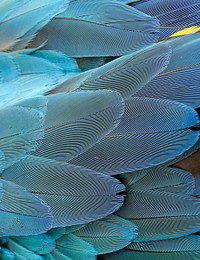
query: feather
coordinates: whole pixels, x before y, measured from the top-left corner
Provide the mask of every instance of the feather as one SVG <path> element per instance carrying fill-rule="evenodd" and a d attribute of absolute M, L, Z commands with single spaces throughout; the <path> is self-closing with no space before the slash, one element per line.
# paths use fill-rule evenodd
<path fill-rule="evenodd" d="M 125 55 L 106 64 L 96 69 L 91 70 L 81 74 L 69 80 L 65 81 L 62 85 L 57 87 L 53 92 L 64 92 L 69 90 L 74 84 L 74 89 L 92 90 L 105 89 L 110 88 L 117 91 L 125 98 L 129 97 L 136 92 L 146 84 L 153 78 L 164 70 L 167 66 L 169 62 L 171 51 L 169 47 L 166 43 L 159 43 L 133 53 Z"/>
<path fill-rule="evenodd" d="M 52 238 L 56 240 L 63 236 L 65 233 L 65 228 L 63 227 L 59 227 L 57 228 L 53 228 L 50 230 L 49 230 L 47 234 L 52 237 Z"/>
<path fill-rule="evenodd" d="M 21 48 L 25 47 L 30 40 L 34 37 L 36 32 L 49 22 L 52 17 L 60 13 L 66 9 L 68 5 L 68 0 L 63 1 L 59 0 L 55 1 L 51 0 L 47 2 L 35 1 L 27 1 L 29 0 L 21 1 L 15 1 L 9 0 L 8 2 L 4 1 L 0 3 L 0 13 L 4 11 L 4 16 L 0 20 L 0 38 L 1 36 L 0 50 L 3 51 L 12 49 L 16 49 L 20 46 Z M 20 44 L 18 47 L 16 46 L 20 41 Z M 24 22 L 28 19 L 28 23 Z"/>
<path fill-rule="evenodd" d="M 158 165 L 172 159 L 177 156 L 188 150 L 191 146 L 195 144 L 198 139 L 199 133 L 189 130 L 177 130 L 190 126 L 199 120 L 196 112 L 187 106 L 182 106 L 182 104 L 169 101 L 151 100 L 145 98 L 139 102 L 139 99 L 128 99 L 125 103 L 125 111 L 117 128 L 113 130 L 110 134 L 101 139 L 101 141 L 84 153 L 72 160 L 72 163 L 111 175 L 138 170 Z M 176 123 L 168 124 L 169 120 Z M 178 113 L 182 110 L 182 116 Z M 153 112 L 154 116 L 152 119 L 152 113 Z M 192 118 L 194 115 L 194 122 Z"/>
<path fill-rule="evenodd" d="M 193 233 L 200 231 L 199 225 L 200 221 L 200 218 L 198 214 L 195 216 L 189 216 L 185 215 L 185 216 L 170 217 L 166 217 L 139 219 L 133 219 L 132 222 L 138 226 L 138 235 L 135 240 L 135 242 L 142 242 L 167 239 L 176 238 L 192 234 Z"/>
<path fill-rule="evenodd" d="M 0 110 L 1 127 L 0 132 L 0 148 L 2 153 L 1 158 L 0 165 L 1 171 L 7 168 L 12 165 L 18 161 L 22 158 L 25 157 L 28 152 L 36 150 L 40 145 L 43 138 L 44 116 L 41 112 L 34 109 L 21 107 L 12 107 Z"/>
<path fill-rule="evenodd" d="M 176 32 L 184 28 L 196 25 L 199 25 L 200 4 L 198 0 L 175 0 L 177 1 L 169 0 L 150 0 L 148 1 L 142 1 L 132 5 L 138 10 L 155 17 L 159 19 L 161 28 L 160 34 L 160 38 L 168 38 L 171 34 Z"/>
<path fill-rule="evenodd" d="M 119 250 L 125 247 L 137 236 L 136 227 L 135 225 L 121 218 L 115 217 L 114 214 L 111 218 L 108 217 L 108 221 L 107 222 L 107 218 L 103 219 L 93 222 L 89 223 L 84 227 L 74 233 L 76 235 L 95 247 L 95 250 L 96 248 L 98 254 L 102 254 L 109 253 Z"/>
<path fill-rule="evenodd" d="M 48 254 L 48 259 L 45 255 L 45 259 L 52 260 L 56 259 L 55 260 L 59 259 L 66 260 L 72 260 L 72 258 L 68 257 L 65 253 L 65 252 L 63 253 L 61 252 L 57 249 L 56 249 L 50 254 Z"/>
<path fill-rule="evenodd" d="M 63 255 L 73 259 L 77 259 L 82 260 L 89 259 L 93 260 L 96 259 L 96 255 L 97 253 L 94 247 L 90 244 L 78 237 L 72 234 L 67 234 L 69 235 L 65 235 L 61 238 L 56 241 L 56 250 L 60 253 L 60 257 L 58 254 L 58 259 L 65 259 L 63 256 Z M 54 252 L 52 253 L 53 257 L 55 255 Z"/>
<path fill-rule="evenodd" d="M 11 182 L 2 179 L 1 182 L 3 185 L 3 196 L 1 200 L 0 206 L 1 224 L 0 236 L 5 236 L 34 235 L 38 234 L 43 233 L 50 229 L 52 226 L 53 219 L 52 218 L 52 214 L 49 207 L 40 199 L 34 195 L 30 193 L 23 188 Z"/>
<path fill-rule="evenodd" d="M 168 99 L 181 102 L 194 108 L 200 107 L 200 83 L 199 85 L 200 77 L 200 54 L 199 50 L 200 38 L 200 33 L 181 37 L 168 41 L 168 42 L 172 49 L 172 54 L 169 65 L 164 71 L 145 86 L 133 96 L 143 97 L 144 96 L 154 98 Z"/>
<path fill-rule="evenodd" d="M 9 54 L 0 54 L 0 68 L 2 72 L 0 76 L 1 98 L 0 109 L 4 108 L 8 106 L 14 105 L 25 100 L 35 96 L 44 94 L 49 91 L 53 89 L 57 85 L 68 78 L 67 73 L 64 69 L 44 59 L 28 55 L 15 53 L 11 55 Z M 29 64 L 29 66 L 26 65 Z"/>
<path fill-rule="evenodd" d="M 188 235 L 190 236 L 180 237 L 182 238 L 164 240 L 147 242 L 134 242 L 127 246 L 128 251 L 129 250 L 151 252 L 175 252 L 200 251 L 200 237 L 197 235 Z"/>
<path fill-rule="evenodd" d="M 155 167 L 151 169 L 144 176 L 143 172 L 145 171 L 140 171 L 142 176 L 138 181 L 135 177 L 135 173 L 134 172 L 130 174 L 124 174 L 120 175 L 120 178 L 127 188 L 133 190 L 154 190 L 171 192 L 176 193 L 181 193 L 191 195 L 194 193 L 195 185 L 195 181 L 193 176 L 188 172 L 184 170 L 172 167 L 169 167 L 161 166 L 159 167 Z"/>
<path fill-rule="evenodd" d="M 65 94 L 57 94 L 48 96 L 47 114 L 45 120 L 45 135 L 41 147 L 33 154 L 38 156 L 67 162 L 85 151 L 107 134 L 119 124 L 120 118 L 124 111 L 124 103 L 122 97 L 116 92 L 108 90 L 102 90 L 98 91 L 84 91 Z"/>
<path fill-rule="evenodd" d="M 45 258 L 43 256 L 36 254 L 33 252 L 29 250 L 22 246 L 12 239 L 9 239 L 9 241 L 7 245 L 8 249 L 9 249 L 15 254 L 16 258 L 16 259 L 23 260 L 31 259 L 32 260 L 44 260 Z"/>
<path fill-rule="evenodd" d="M 63 69 L 65 72 L 66 73 L 74 75 L 75 73 L 75 75 L 80 73 L 76 60 L 59 52 L 51 50 L 37 50 L 32 53 L 32 56 L 44 59 L 49 61 L 50 62 Z"/>
<path fill-rule="evenodd" d="M 3 173 L 2 177 L 21 185 L 31 192 L 39 197 L 46 202 L 51 207 L 54 218 L 54 227 L 75 225 L 89 222 L 106 216 L 112 213 L 121 207 L 123 200 L 123 196 L 117 194 L 124 191 L 124 185 L 117 180 L 109 176 L 105 176 L 96 172 L 76 166 L 51 160 L 29 156 L 12 167 Z"/>
<path fill-rule="evenodd" d="M 159 28 L 159 24 L 158 20 L 139 11 L 114 0 L 104 1 L 106 0 L 102 0 L 100 4 L 98 0 L 91 1 L 87 0 L 81 0 L 79 1 L 71 1 L 67 10 L 61 14 L 53 18 L 51 22 L 41 30 L 31 46 L 37 46 L 48 39 L 45 49 L 55 49 L 61 51 L 69 56 L 76 57 L 119 56 L 149 45 L 156 41 L 158 37 Z"/>
<path fill-rule="evenodd" d="M 29 250 L 37 254 L 44 255 L 42 254 L 47 254 L 54 250 L 55 248 L 55 241 L 52 237 L 45 234 L 40 234 L 42 235 L 32 236 L 28 236 L 12 237 L 12 241 L 13 240 L 20 245 Z"/>
<path fill-rule="evenodd" d="M 165 163 L 166 164 L 163 164 L 167 166 L 172 165 L 183 160 L 184 159 L 185 159 L 190 156 L 194 153 L 199 149 L 200 149 L 200 139 L 198 139 L 198 140 L 192 147 L 182 154 L 176 157 L 174 157 L 176 158 L 172 160 Z"/>
<path fill-rule="evenodd" d="M 151 252 L 143 252 L 133 251 L 126 249 L 128 250 L 121 250 L 121 251 L 106 255 L 104 258 L 106 260 L 120 260 L 133 259 L 142 260 L 146 259 L 151 260 L 167 260 L 171 259 L 176 260 L 189 260 L 187 259 L 194 260 L 199 260 L 199 257 L 200 251 L 176 252 L 163 253 Z"/>

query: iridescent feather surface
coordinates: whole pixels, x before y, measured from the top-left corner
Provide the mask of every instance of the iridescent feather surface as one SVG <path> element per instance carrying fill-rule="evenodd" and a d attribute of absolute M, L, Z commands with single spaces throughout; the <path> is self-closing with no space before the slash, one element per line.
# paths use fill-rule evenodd
<path fill-rule="evenodd" d="M 200 260 L 200 172 L 181 168 L 179 163 L 195 153 L 197 159 L 200 146 L 200 48 L 200 4 L 199 0 L 135 0 L 131 1 L 117 0 L 44 0 L 1 0 L 0 5 L 0 188 L 0 260 L 91 260 L 95 259 L 178 260 Z"/>

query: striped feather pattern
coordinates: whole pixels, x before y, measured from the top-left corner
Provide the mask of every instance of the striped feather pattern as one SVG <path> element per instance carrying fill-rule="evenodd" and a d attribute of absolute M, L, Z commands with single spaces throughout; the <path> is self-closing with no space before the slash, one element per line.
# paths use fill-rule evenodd
<path fill-rule="evenodd" d="M 109 217 L 104 219 L 89 223 L 86 226 L 79 230 L 74 233 L 76 235 L 94 246 L 97 251 L 98 254 L 110 253 L 121 249 L 128 245 L 136 236 L 137 235 L 135 227 L 135 225 L 130 222 L 124 220 L 120 218 L 118 218 L 113 215 L 109 220 Z M 114 220 L 113 222 L 111 221 Z"/>
<path fill-rule="evenodd" d="M 138 180 L 135 181 L 135 174 L 134 172 L 130 174 L 124 174 L 120 175 L 120 178 L 129 190 L 151 190 L 164 191 L 176 193 L 181 193 L 191 195 L 194 193 L 195 185 L 195 181 L 193 175 L 188 172 L 184 170 L 172 167 L 169 167 L 162 166 L 158 167 L 154 167 L 148 171 L 148 173 L 144 175 L 143 172 L 145 171 L 141 171 L 141 175 L 142 177 Z"/>
<path fill-rule="evenodd" d="M 38 254 L 31 251 L 22 246 L 12 239 L 9 239 L 9 241 L 7 245 L 8 249 L 9 248 L 13 253 L 14 251 L 15 259 L 25 260 L 29 259 L 36 260 L 44 260 L 44 257 L 40 255 L 38 255 Z"/>
<path fill-rule="evenodd" d="M 161 37 L 159 38 L 167 38 L 173 33 L 182 29 L 182 28 L 189 27 L 200 24 L 199 23 L 200 11 L 200 4 L 198 0 L 179 0 L 175 1 L 171 0 L 152 0 L 148 1 L 144 1 L 140 2 L 136 5 L 132 4 L 136 9 L 141 11 L 149 15 L 156 17 L 160 21 L 161 27 Z M 172 31 L 174 28 L 174 26 L 176 30 Z"/>
<path fill-rule="evenodd" d="M 175 239 L 161 240 L 148 242 L 144 242 L 138 243 L 139 242 L 134 242 L 129 245 L 128 245 L 127 249 L 136 251 L 161 252 L 179 252 L 196 251 L 200 251 L 200 236 L 196 235 L 190 235 L 188 236 L 187 236 Z"/>
<path fill-rule="evenodd" d="M 187 259 L 194 260 L 198 260 L 199 258 L 200 251 L 195 251 L 189 252 L 191 251 L 185 252 L 180 252 L 160 253 L 154 252 L 148 253 L 150 252 L 145 252 L 131 251 L 127 249 L 128 250 L 121 250 L 121 251 L 106 255 L 104 258 L 106 260 L 120 260 L 133 259 L 142 260 L 146 259 L 151 260 L 167 260 L 171 259 L 176 260 L 189 260 Z"/>
<path fill-rule="evenodd" d="M 96 259 L 96 255 L 97 253 L 94 247 L 90 244 L 78 237 L 72 234 L 67 234 L 69 235 L 64 235 L 63 237 L 56 241 L 56 251 L 57 249 L 60 253 L 60 257 L 63 255 L 73 259 L 78 259 L 82 260 L 89 259 L 93 260 Z M 66 259 L 64 258 L 59 258 L 62 259 Z M 52 254 L 54 255 L 54 251 Z"/>
<path fill-rule="evenodd" d="M 141 219 L 132 219 L 133 223 L 137 225 L 138 227 L 138 235 L 134 241 L 137 242 L 141 242 L 167 239 L 176 238 L 188 235 L 199 231 L 200 216 L 198 214 L 195 216 L 187 216 L 187 215 L 171 217 L 165 217 Z"/>
<path fill-rule="evenodd" d="M 28 236 L 12 237 L 12 241 L 13 240 L 20 245 L 33 252 L 37 254 L 41 254 L 41 255 L 50 253 L 52 251 L 55 249 L 55 241 L 52 237 L 45 234 L 41 234 L 41 235 L 32 236 Z"/>
<path fill-rule="evenodd" d="M 119 56 L 149 45 L 156 41 L 158 37 L 159 28 L 159 24 L 158 20 L 128 6 L 112 0 L 106 1 L 96 1 L 81 0 L 79 1 L 71 1 L 67 10 L 55 18 L 46 26 L 42 29 L 31 46 L 37 46 L 48 39 L 45 49 L 55 49 L 61 51 L 66 54 L 73 57 L 86 57 L 109 56 Z"/>
<path fill-rule="evenodd" d="M 30 235 L 34 235 L 46 232 L 46 231 L 52 227 L 53 218 L 50 209 L 47 204 L 37 197 L 27 191 L 23 188 L 11 182 L 4 180 L 0 180 L 3 185 L 3 196 L 1 200 L 0 206 L 1 224 L 1 231 L 0 236 Z"/>
<path fill-rule="evenodd" d="M 85 151 L 97 142 L 101 138 L 107 134 L 119 124 L 119 121 L 124 111 L 124 103 L 122 97 L 116 92 L 108 90 L 103 90 L 99 91 L 89 91 L 75 92 L 67 94 L 48 95 L 48 102 L 45 126 L 45 134 L 43 142 L 41 146 L 34 154 L 35 155 L 51 159 L 54 159 L 67 162 Z"/>
<path fill-rule="evenodd" d="M 124 191 L 124 185 L 117 180 L 108 176 L 105 176 L 87 169 L 50 160 L 30 156 L 20 161 L 20 162 L 3 173 L 2 177 L 7 180 L 11 180 L 18 184 L 22 185 L 24 187 L 29 191 L 46 201 L 52 210 L 54 218 L 54 227 L 59 226 L 67 226 L 80 224 L 104 217 L 119 209 L 123 202 L 123 196 L 117 194 Z"/>
<path fill-rule="evenodd" d="M 1 171 L 7 168 L 15 163 L 24 157 L 25 157 L 28 152 L 35 151 L 41 144 L 43 137 L 44 119 L 44 115 L 39 111 L 31 108 L 19 107 L 12 107 L 0 110 L 0 117 L 2 125 L 0 131 L 0 140 L 1 158 L 0 165 Z M 23 123 L 26 122 L 26 125 Z"/>
<path fill-rule="evenodd" d="M 69 1 L 67 0 L 63 1 L 59 0 L 55 1 L 51 0 L 43 2 L 37 0 L 33 2 L 34 1 L 23 0 L 25 1 L 8 1 L 8 3 L 2 2 L 0 6 L 0 9 L 5 12 L 3 17 L 0 20 L 0 38 L 1 36 L 0 50 L 3 51 L 20 48 L 24 48 L 28 43 L 35 35 L 35 33 L 50 21 L 52 17 L 66 9 Z M 26 20 L 29 20 L 29 23 L 25 23 Z"/>
<path fill-rule="evenodd" d="M 166 43 L 159 43 L 130 54 L 125 55 L 106 64 L 96 69 L 91 70 L 81 74 L 64 82 L 62 85 L 57 87 L 53 92 L 64 92 L 69 90 L 67 89 L 72 89 L 72 85 L 76 89 L 91 90 L 105 89 L 110 88 L 117 91 L 125 98 L 129 97 L 137 91 L 142 87 L 154 77 L 163 71 L 167 66 L 169 62 L 171 51 L 169 47 Z"/>
<path fill-rule="evenodd" d="M 189 216 L 198 216 L 200 211 L 200 200 L 187 195 L 180 194 L 161 191 L 151 190 L 134 190 L 127 188 L 128 195 L 124 204 L 117 212 L 117 215 L 127 218 L 149 218 L 162 217 Z"/>
<path fill-rule="evenodd" d="M 168 41 L 168 42 L 172 48 L 172 54 L 169 66 L 159 75 L 150 82 L 135 94 L 135 96 L 141 97 L 145 96 L 154 98 L 169 99 L 173 100 L 178 101 L 196 108 L 200 106 L 200 88 L 199 81 L 200 79 L 199 74 L 200 54 L 199 50 L 200 38 L 200 34 L 198 33 L 196 34 L 182 37 Z M 189 48 L 191 51 L 187 52 Z"/>

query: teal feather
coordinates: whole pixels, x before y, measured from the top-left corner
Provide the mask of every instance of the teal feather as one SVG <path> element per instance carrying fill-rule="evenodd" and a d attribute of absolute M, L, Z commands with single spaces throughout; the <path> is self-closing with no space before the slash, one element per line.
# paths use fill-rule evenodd
<path fill-rule="evenodd" d="M 200 105 L 200 83 L 199 85 L 200 77 L 200 56 L 199 51 L 200 37 L 200 33 L 196 33 L 198 34 L 189 35 L 169 40 L 168 43 L 172 49 L 172 54 L 170 62 L 168 66 L 164 71 L 145 86 L 134 95 L 140 97 L 144 96 L 155 98 L 168 99 L 184 103 L 194 108 L 198 108 Z"/>
<path fill-rule="evenodd" d="M 149 190 L 166 191 L 176 193 L 181 193 L 191 195 L 194 193 L 195 187 L 195 180 L 193 176 L 188 172 L 184 170 L 172 167 L 159 166 L 161 167 L 152 167 L 154 168 L 148 170 L 144 176 L 145 170 L 136 172 L 136 175 L 140 174 L 138 176 L 142 178 L 136 179 L 135 172 L 128 174 L 124 174 L 120 175 L 120 178 L 125 185 L 126 185 L 127 189 L 136 190 Z"/>
<path fill-rule="evenodd" d="M 22 160 L 17 164 L 2 173 L 2 177 L 24 187 L 29 191 L 36 195 L 47 203 L 51 207 L 54 218 L 54 227 L 75 225 L 89 222 L 106 216 L 112 213 L 121 207 L 123 200 L 123 196 L 117 194 L 124 191 L 124 185 L 114 178 L 80 167 L 38 157 L 29 156 Z"/>
<path fill-rule="evenodd" d="M 8 249 L 12 251 L 15 254 L 16 258 L 16 259 L 23 260 L 31 259 L 32 260 L 44 260 L 45 258 L 43 256 L 36 254 L 33 252 L 27 249 L 19 244 L 15 241 L 11 239 L 9 239 L 9 241 L 7 245 Z"/>
<path fill-rule="evenodd" d="M 67 234 L 69 235 L 65 235 L 56 241 L 56 249 L 60 254 L 60 259 L 65 259 L 64 257 L 62 258 L 62 255 L 64 255 L 70 258 L 75 259 L 85 260 L 86 259 L 92 259 L 90 260 L 96 259 L 96 255 L 97 253 L 94 247 L 90 244 L 78 237 L 72 234 Z M 53 257 L 55 255 L 53 251 L 52 253 Z"/>
<path fill-rule="evenodd" d="M 71 1 L 67 10 L 57 16 L 46 26 L 41 30 L 31 46 L 36 46 L 47 40 L 46 49 L 55 49 L 61 51 L 66 54 L 73 57 L 119 56 L 149 45 L 156 41 L 158 37 L 159 28 L 159 24 L 158 20 L 130 7 L 113 0 L 107 1 L 103 0 L 99 5 L 99 1 L 79 0 L 81 1 Z"/>
<path fill-rule="evenodd" d="M 30 40 L 35 36 L 35 33 L 50 21 L 52 17 L 66 9 L 69 1 L 68 0 L 62 1 L 59 0 L 55 2 L 51 0 L 47 2 L 35 1 L 25 1 L 8 1 L 8 3 L 2 2 L 0 6 L 0 10 L 5 14 L 0 20 L 0 33 L 1 39 L 0 50 L 3 51 L 19 48 L 19 47 L 15 46 L 20 42 L 20 48 L 23 48 L 27 45 Z M 26 37 L 26 41 L 22 38 L 30 31 L 29 37 Z M 24 22 L 29 19 L 29 23 Z"/>
<path fill-rule="evenodd" d="M 101 90 L 97 91 L 88 91 L 74 92 L 67 94 L 57 94 L 48 96 L 47 113 L 45 119 L 45 135 L 41 147 L 33 154 L 42 157 L 67 162 L 85 151 L 97 142 L 117 126 L 124 111 L 124 102 L 121 96 L 116 92 L 109 90 Z"/>
<path fill-rule="evenodd" d="M 20 245 L 33 252 L 37 254 L 43 255 L 49 253 L 55 249 L 55 241 L 52 237 L 45 234 L 40 234 L 42 235 L 32 236 L 28 236 L 12 237 L 12 239 Z"/>
<path fill-rule="evenodd" d="M 185 128 L 187 128 L 199 122 L 198 114 L 190 107 L 177 102 L 167 100 L 151 99 L 143 97 L 145 98 L 132 98 L 125 100 L 125 111 L 117 128 L 114 129 L 111 133 L 104 137 L 95 145 L 87 151 L 71 161 L 72 163 L 111 175 L 138 170 L 158 165 L 172 159 L 186 151 L 196 143 L 199 138 L 199 133 Z M 168 123 L 170 120 L 171 124 Z"/>
<path fill-rule="evenodd" d="M 0 206 L 1 224 L 0 236 L 5 236 L 34 235 L 43 233 L 50 229 L 52 225 L 53 220 L 51 211 L 48 205 L 43 201 L 23 188 L 11 182 L 4 180 L 0 180 L 3 185 L 3 196 L 1 200 Z"/>
<path fill-rule="evenodd" d="M 0 163 L 1 171 L 7 168 L 17 162 L 24 157 L 25 157 L 28 152 L 35 151 L 40 145 L 43 138 L 44 122 L 44 116 L 41 112 L 31 108 L 20 107 L 18 106 L 16 107 L 11 107 L 4 109 L 0 110 L 0 117 L 2 126 L 0 130 L 0 145 L 2 156 Z"/>
<path fill-rule="evenodd" d="M 146 84 L 153 78 L 164 70 L 167 66 L 169 62 L 171 51 L 169 47 L 166 43 L 159 43 L 132 53 L 123 56 L 95 69 L 87 71 L 69 80 L 65 81 L 62 85 L 57 87 L 53 92 L 64 92 L 70 90 L 74 85 L 74 89 L 90 90 L 107 89 L 109 88 L 117 91 L 121 94 L 123 98 L 127 98 L 132 95 L 136 92 Z"/>
<path fill-rule="evenodd" d="M 103 254 L 112 252 L 117 251 L 127 246 L 137 235 L 137 230 L 135 225 L 123 219 L 113 215 L 111 215 L 111 217 L 106 218 L 93 222 L 89 223 L 84 227 L 74 233 L 76 235 L 95 247 L 95 250 L 96 248 L 98 254 Z"/>

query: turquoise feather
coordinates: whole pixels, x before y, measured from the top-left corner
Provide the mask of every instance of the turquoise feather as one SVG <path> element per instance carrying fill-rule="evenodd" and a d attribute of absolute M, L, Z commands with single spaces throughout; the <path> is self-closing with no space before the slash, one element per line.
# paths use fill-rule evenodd
<path fill-rule="evenodd" d="M 14 166 L 3 172 L 2 177 L 24 187 L 29 191 L 36 195 L 47 203 L 51 207 L 54 218 L 54 227 L 75 225 L 85 223 L 107 216 L 120 208 L 124 200 L 123 196 L 117 194 L 124 191 L 124 185 L 114 178 L 80 167 L 60 162 L 37 157 L 29 156 Z"/>
<path fill-rule="evenodd" d="M 129 53 L 138 49 L 149 45 L 156 41 L 158 37 L 159 28 L 159 24 L 158 20 L 139 11 L 114 0 L 104 1 L 96 1 L 81 0 L 79 1 L 71 1 L 67 10 L 57 16 L 46 26 L 41 30 L 31 46 L 37 46 L 47 40 L 48 40 L 45 47 L 47 49 L 55 49 L 61 51 L 66 54 L 73 57 L 86 57 L 109 56 L 119 56 L 123 54 Z"/>

